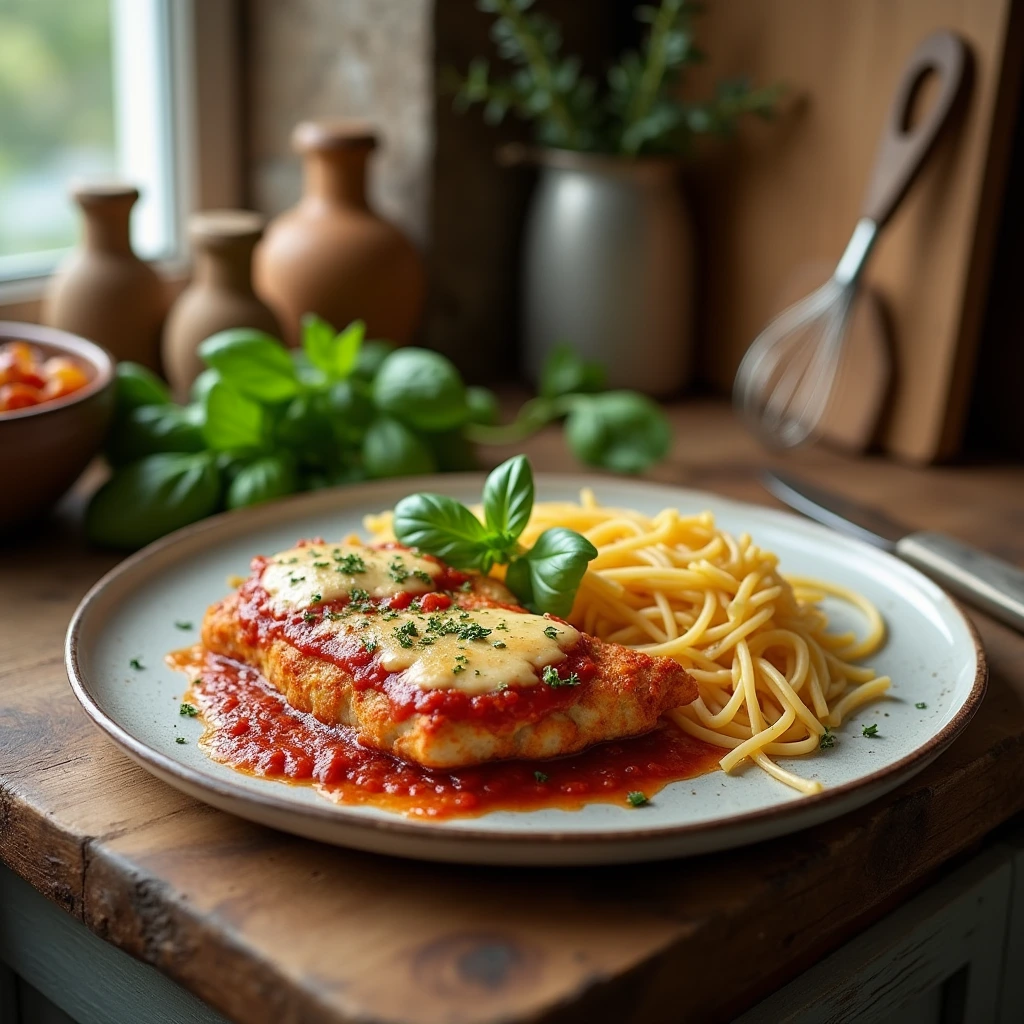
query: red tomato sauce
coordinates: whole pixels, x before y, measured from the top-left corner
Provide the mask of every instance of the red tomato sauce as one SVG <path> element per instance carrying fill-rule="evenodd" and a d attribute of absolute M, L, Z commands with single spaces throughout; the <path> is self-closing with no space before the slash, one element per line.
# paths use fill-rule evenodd
<path fill-rule="evenodd" d="M 667 724 L 645 736 L 598 745 L 576 755 L 544 761 L 506 761 L 448 771 L 431 770 L 359 744 L 351 728 L 327 725 L 291 707 L 253 668 L 195 648 L 169 656 L 172 666 L 189 671 L 194 681 L 185 699 L 199 707 L 206 728 L 200 745 L 211 758 L 246 773 L 290 783 L 312 785 L 327 798 L 344 804 L 369 804 L 417 818 L 468 817 L 498 810 L 526 811 L 543 808 L 578 809 L 590 802 L 627 803 L 627 794 L 639 792 L 650 798 L 670 782 L 691 778 L 715 769 L 723 752 Z"/>

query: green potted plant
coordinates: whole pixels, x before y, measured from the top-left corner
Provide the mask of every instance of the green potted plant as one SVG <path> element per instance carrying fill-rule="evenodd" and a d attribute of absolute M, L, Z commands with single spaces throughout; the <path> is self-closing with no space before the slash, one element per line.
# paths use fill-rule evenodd
<path fill-rule="evenodd" d="M 771 115 L 779 87 L 753 88 L 745 79 L 721 82 L 712 98 L 695 102 L 681 97 L 682 71 L 703 57 L 694 40 L 692 20 L 700 5 L 689 0 L 662 0 L 658 6 L 637 6 L 634 16 L 647 26 L 640 48 L 622 53 L 610 66 L 602 83 L 584 74 L 579 57 L 564 55 L 559 27 L 544 14 L 531 10 L 535 0 L 477 0 L 478 9 L 496 16 L 491 31 L 500 57 L 510 66 L 508 73 L 494 74 L 487 59 L 475 59 L 456 83 L 455 106 L 462 111 L 480 103 L 486 121 L 498 125 L 510 112 L 533 123 L 537 147 L 505 147 L 505 161 L 532 160 L 541 171 L 525 227 L 523 281 L 526 370 L 535 380 L 551 348 L 563 341 L 608 366 L 610 383 L 661 396 L 679 390 L 689 378 L 694 255 L 690 219 L 676 177 L 699 135 L 730 135 L 743 114 Z"/>

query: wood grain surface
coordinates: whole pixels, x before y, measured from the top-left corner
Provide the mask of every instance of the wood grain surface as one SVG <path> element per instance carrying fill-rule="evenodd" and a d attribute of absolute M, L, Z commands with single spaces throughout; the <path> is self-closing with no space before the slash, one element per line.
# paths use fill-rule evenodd
<path fill-rule="evenodd" d="M 1015 0 L 766 0 L 753 4 L 729 0 L 709 5 L 697 28 L 711 59 L 687 78 L 687 95 L 707 95 L 717 79 L 747 74 L 760 83 L 784 82 L 788 90 L 778 120 L 749 126 L 738 147 L 713 151 L 691 177 L 691 203 L 701 228 L 704 310 L 701 338 L 708 373 L 718 387 L 728 388 L 743 352 L 779 307 L 776 303 L 785 278 L 801 263 L 822 259 L 837 263 L 861 210 L 887 113 L 905 64 L 919 42 L 937 29 L 954 30 L 966 40 L 972 59 L 967 92 L 921 174 L 878 243 L 865 278 L 880 294 L 891 322 L 895 351 L 894 390 L 882 431 L 883 446 L 907 460 L 925 463 L 958 450 L 983 315 L 1010 151 L 1024 45 L 1024 4 Z"/>
<path fill-rule="evenodd" d="M 115 559 L 85 550 L 76 533 L 74 500 L 56 520 L 8 543 L 0 572 L 0 859 L 99 935 L 163 971 L 231 1018 L 249 1024 L 292 1022 L 441 1022 L 726 1020 L 835 948 L 1024 806 L 1024 637 L 974 615 L 988 652 L 992 679 L 986 702 L 962 738 L 922 774 L 873 805 L 805 833 L 730 853 L 632 868 L 516 869 L 426 865 L 340 850 L 284 835 L 213 810 L 158 782 L 123 756 L 89 724 L 70 693 L 62 663 L 63 634 L 77 600 Z M 1024 564 L 1024 470 L 986 465 L 921 471 L 812 450 L 787 457 L 786 465 L 819 483 L 885 507 L 917 527 L 943 530 Z M 661 480 L 768 503 L 755 475 L 770 460 L 719 405 L 693 404 L 674 411 L 678 439 L 674 456 L 654 474 Z M 561 438 L 548 433 L 525 446 L 539 470 L 569 469 Z"/>

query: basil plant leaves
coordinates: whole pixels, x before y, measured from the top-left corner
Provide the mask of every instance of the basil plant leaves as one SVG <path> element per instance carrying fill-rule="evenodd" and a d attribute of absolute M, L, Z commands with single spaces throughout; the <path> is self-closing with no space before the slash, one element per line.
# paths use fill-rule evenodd
<path fill-rule="evenodd" d="M 529 460 L 522 454 L 504 462 L 487 477 L 483 492 L 483 522 L 457 500 L 427 491 L 406 497 L 397 503 L 392 524 L 397 539 L 403 544 L 434 555 L 454 567 L 488 573 L 494 564 L 508 564 L 505 583 L 523 605 L 536 613 L 567 617 L 589 562 L 598 555 L 595 547 L 579 533 L 559 526 L 543 531 L 530 549 L 524 549 L 518 541 L 529 520 L 534 501 L 534 484 Z"/>

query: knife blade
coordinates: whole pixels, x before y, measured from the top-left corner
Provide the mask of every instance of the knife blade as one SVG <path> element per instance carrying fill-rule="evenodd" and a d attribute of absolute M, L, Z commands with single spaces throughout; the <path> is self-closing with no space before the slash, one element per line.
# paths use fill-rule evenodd
<path fill-rule="evenodd" d="M 766 471 L 762 482 L 774 496 L 793 509 L 825 525 L 890 552 L 917 568 L 951 592 L 1024 634 L 1024 570 L 986 552 L 939 533 L 912 530 L 881 512 L 784 473 Z"/>

